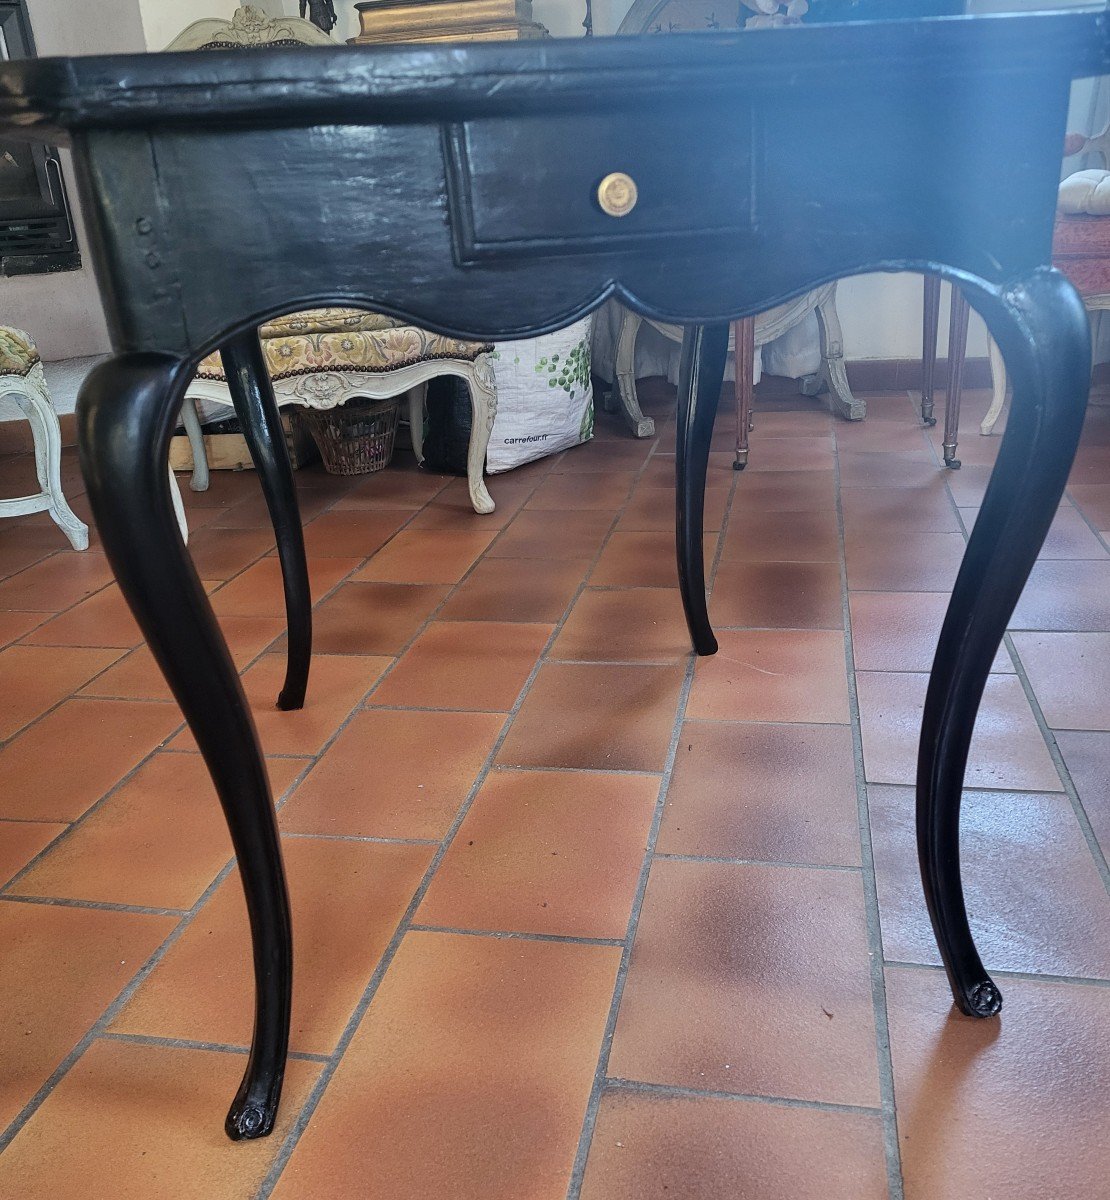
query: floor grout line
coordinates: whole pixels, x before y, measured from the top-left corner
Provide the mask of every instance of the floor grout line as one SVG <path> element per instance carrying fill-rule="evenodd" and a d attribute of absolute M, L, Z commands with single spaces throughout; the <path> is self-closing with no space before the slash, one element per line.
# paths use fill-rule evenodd
<path fill-rule="evenodd" d="M 904 1200 L 904 1191 L 885 978 L 883 964 L 882 936 L 863 749 L 861 717 L 855 677 L 855 660 L 846 559 L 846 537 L 840 478 L 840 451 L 838 440 L 834 447 L 835 507 L 840 548 L 840 575 L 845 663 L 855 775 L 864 901 L 869 948 L 869 962 L 876 1043 L 876 1055 L 883 1122 L 885 1154 L 889 1200 Z"/>
<path fill-rule="evenodd" d="M 255 1196 L 255 1200 L 268 1200 L 309 1123 L 404 939 L 414 923 L 414 918 L 447 852 L 491 771 L 516 715 L 526 698 L 544 663 L 544 654 L 557 638 L 583 590 L 590 571 L 599 559 L 623 512 L 623 506 L 615 514 L 582 582 L 568 602 L 561 618 L 554 626 L 504 722 L 484 763 L 455 816 L 376 967 L 340 1038 L 336 1050 L 327 1063 L 276 1155 Z M 487 548 L 431 613 L 421 627 L 422 632 L 468 576 L 524 508 L 523 504 Z M 644 470 L 654 451 L 654 445 L 645 452 Z M 373 685 L 380 686 L 388 670 Z M 405 646 L 411 645 L 419 633 Z"/>
<path fill-rule="evenodd" d="M 674 769 L 690 692 L 693 684 L 697 655 L 690 651 L 686 664 L 669 745 L 640 873 L 632 902 L 626 936 L 601 1045 L 592 1089 L 587 1104 L 567 1192 L 567 1200 L 579 1200 L 600 1105 L 605 1088 L 610 1055 L 639 922 Z M 717 533 L 715 553 L 707 577 L 710 593 L 723 550 L 739 475 L 733 473 L 721 529 Z"/>
<path fill-rule="evenodd" d="M 848 1104 L 753 1093 L 733 1092 L 654 1083 L 621 1078 L 610 1077 L 605 1080 L 605 1090 L 636 1093 L 659 1097 L 702 1100 L 715 1099 L 741 1103 L 768 1104 L 779 1107 L 799 1108 L 822 1112 L 829 1112 L 849 1114 L 871 1114 L 881 1118 L 883 1110 L 873 1106 Z"/>

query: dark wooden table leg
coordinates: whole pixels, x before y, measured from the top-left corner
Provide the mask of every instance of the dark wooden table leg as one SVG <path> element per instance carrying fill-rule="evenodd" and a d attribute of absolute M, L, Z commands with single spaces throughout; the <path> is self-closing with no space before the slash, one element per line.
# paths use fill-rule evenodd
<path fill-rule="evenodd" d="M 743 470 L 747 464 L 749 452 L 749 436 L 752 424 L 755 354 L 755 317 L 747 317 L 733 323 L 735 358 L 735 380 L 734 384 L 736 408 L 737 434 L 734 469 Z"/>
<path fill-rule="evenodd" d="M 311 660 L 312 627 L 311 600 L 306 552 L 293 474 L 280 416 L 258 335 L 252 329 L 230 340 L 221 350 L 224 371 L 241 428 L 255 465 L 274 528 L 284 587 L 288 633 L 287 671 L 284 685 L 277 700 L 277 707 L 284 710 L 303 708 Z"/>
<path fill-rule="evenodd" d="M 969 927 L 961 881 L 959 855 L 959 817 L 965 771 L 974 724 L 988 674 L 1007 625 L 1054 516 L 1072 464 L 1082 427 L 1089 387 L 1090 333 L 1081 299 L 1063 275 L 1045 267 L 997 297 L 983 292 L 980 307 L 1003 353 L 1014 386 L 1012 414 L 957 579 L 940 636 L 926 698 L 917 771 L 917 838 L 924 891 L 938 943 L 958 1007 L 966 1014 L 987 1017 L 999 1011 L 1002 996 L 982 965 Z"/>
<path fill-rule="evenodd" d="M 962 289 L 953 283 L 952 291 L 948 359 L 948 371 L 943 448 L 944 464 L 951 469 L 960 469 L 961 463 L 955 456 L 958 440 L 962 386 L 970 312 L 969 303 Z"/>
<path fill-rule="evenodd" d="M 941 280 L 939 276 L 924 275 L 922 379 L 921 406 L 921 419 L 926 426 L 936 425 L 936 419 L 933 414 L 935 397 L 935 375 L 941 293 Z"/>
<path fill-rule="evenodd" d="M 716 654 L 718 646 L 709 621 L 706 598 L 703 541 L 704 498 L 709 452 L 727 356 L 729 324 L 720 323 L 707 326 L 690 326 L 684 332 L 678 393 L 676 460 L 676 512 L 678 568 L 681 597 L 694 648 L 698 655 Z"/>
<path fill-rule="evenodd" d="M 161 354 L 135 353 L 110 360 L 92 371 L 81 390 L 78 409 L 80 459 L 97 528 L 121 589 L 196 738 L 221 801 L 239 864 L 253 937 L 256 992 L 254 1035 L 246 1072 L 224 1126 L 232 1139 L 257 1138 L 271 1132 L 281 1091 L 289 1033 L 292 974 L 291 921 L 277 829 L 265 764 L 237 673 L 174 520 L 166 469 L 169 441 L 194 364 Z"/>

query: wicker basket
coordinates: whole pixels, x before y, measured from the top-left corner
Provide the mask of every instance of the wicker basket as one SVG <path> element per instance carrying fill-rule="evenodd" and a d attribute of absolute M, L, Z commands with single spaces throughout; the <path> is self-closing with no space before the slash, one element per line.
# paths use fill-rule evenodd
<path fill-rule="evenodd" d="M 326 472 L 339 475 L 353 475 L 373 473 L 387 466 L 392 458 L 399 411 L 399 400 L 395 397 L 383 400 L 356 400 L 331 410 L 301 409 L 297 414 L 306 424 L 319 450 Z"/>

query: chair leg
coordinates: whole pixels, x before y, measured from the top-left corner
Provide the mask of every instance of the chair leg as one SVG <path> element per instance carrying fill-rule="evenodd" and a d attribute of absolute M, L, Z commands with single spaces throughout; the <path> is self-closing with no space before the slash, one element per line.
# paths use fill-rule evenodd
<path fill-rule="evenodd" d="M 256 989 L 254 1034 L 246 1072 L 224 1126 L 231 1139 L 262 1137 L 272 1130 L 281 1091 L 289 1033 L 292 974 L 291 922 L 278 835 L 265 764 L 240 682 L 206 596 L 175 527 L 166 468 L 170 439 L 193 364 L 159 353 L 133 353 L 99 364 L 83 383 L 78 406 L 81 463 L 101 539 L 121 589 L 197 741 L 220 798 L 238 860 L 253 940 Z"/>
<path fill-rule="evenodd" d="M 933 426 L 937 423 L 934 416 L 935 392 L 935 375 L 941 294 L 941 280 L 939 276 L 929 274 L 924 276 L 922 378 L 921 403 L 921 420 L 927 426 Z"/>
<path fill-rule="evenodd" d="M 1067 480 L 1082 428 L 1089 385 L 1090 337 L 1082 303 L 1073 286 L 1058 272 L 1043 267 L 1000 293 L 980 293 L 981 310 L 1005 354 L 1013 382 L 1013 405 L 994 470 L 961 565 L 940 636 L 926 697 L 917 768 L 917 838 L 924 891 L 937 940 L 957 1005 L 969 1016 L 991 1016 L 1000 1009 L 1002 996 L 982 965 L 968 923 L 959 864 L 959 816 L 966 765 L 977 712 L 991 666 L 1009 620 L 1048 531 Z"/>
<path fill-rule="evenodd" d="M 980 426 L 980 432 L 982 436 L 990 435 L 1000 416 L 1005 403 L 1007 388 L 1007 377 L 1005 365 L 1001 352 L 993 338 L 988 338 L 988 352 L 991 372 L 992 388 L 992 397 L 990 406 Z"/>
<path fill-rule="evenodd" d="M 46 510 L 76 550 L 83 551 L 89 546 L 89 529 L 71 510 L 65 498 L 60 477 L 61 453 L 61 435 L 59 421 L 46 388 L 45 377 L 41 363 L 36 363 L 24 380 L 24 389 L 18 393 L 10 393 L 10 397 L 18 403 L 31 425 L 34 445 L 36 472 L 41 490 L 47 501 Z"/>
<path fill-rule="evenodd" d="M 733 466 L 735 470 L 742 470 L 747 466 L 749 451 L 749 436 L 752 425 L 755 353 L 755 317 L 747 317 L 733 323 L 733 336 L 735 351 L 735 378 L 734 383 L 736 410 L 736 452 Z"/>
<path fill-rule="evenodd" d="M 727 357 L 729 324 L 687 327 L 684 333 L 678 394 L 678 423 L 676 449 L 676 512 L 678 569 L 681 598 L 694 649 L 698 655 L 714 655 L 718 647 L 708 616 L 706 596 L 703 539 L 704 496 L 711 439 Z"/>
<path fill-rule="evenodd" d="M 634 436 L 638 438 L 654 437 L 656 428 L 654 419 L 644 416 L 639 404 L 635 375 L 635 355 L 636 339 L 642 324 L 642 317 L 628 309 L 622 308 L 614 368 L 614 389 L 618 394 L 625 418 Z"/>
<path fill-rule="evenodd" d="M 233 338 L 220 349 L 223 366 L 235 410 L 257 471 L 274 528 L 283 580 L 288 628 L 287 670 L 284 685 L 277 700 L 277 708 L 286 710 L 303 708 L 311 659 L 312 628 L 311 597 L 306 554 L 293 474 L 279 412 L 257 332 L 252 329 Z"/>
<path fill-rule="evenodd" d="M 472 426 L 468 452 L 468 489 L 475 513 L 486 514 L 494 512 L 495 504 L 486 487 L 484 477 L 488 446 L 497 410 L 497 396 L 492 360 L 484 354 L 475 359 L 467 376 L 472 407 Z"/>
<path fill-rule="evenodd" d="M 426 405 L 427 383 L 423 383 L 410 388 L 406 394 L 407 408 L 412 450 L 418 464 L 423 463 L 423 447 L 424 417 Z"/>
<path fill-rule="evenodd" d="M 832 412 L 844 419 L 852 421 L 865 419 L 867 402 L 854 396 L 849 385 L 845 367 L 842 330 L 836 306 L 834 289 L 815 308 L 819 331 L 822 364 L 820 375 L 829 392 L 829 405 Z"/>
<path fill-rule="evenodd" d="M 960 469 L 961 463 L 955 456 L 958 443 L 962 382 L 965 361 L 970 309 L 965 295 L 959 286 L 953 284 L 952 291 L 948 359 L 948 372 L 943 449 L 944 465 L 951 469 Z"/>
<path fill-rule="evenodd" d="M 182 406 L 181 417 L 189 441 L 193 462 L 193 468 L 190 484 L 191 491 L 204 492 L 208 490 L 210 483 L 209 467 L 204 439 L 195 400 L 187 399 Z"/>

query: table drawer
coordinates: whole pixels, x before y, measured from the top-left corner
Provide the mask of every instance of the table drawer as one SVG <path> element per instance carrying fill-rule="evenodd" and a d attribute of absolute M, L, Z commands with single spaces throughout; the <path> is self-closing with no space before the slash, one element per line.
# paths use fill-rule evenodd
<path fill-rule="evenodd" d="M 463 262 L 510 256 L 543 256 L 630 250 L 659 241 L 707 241 L 753 230 L 757 217 L 757 180 L 761 158 L 756 121 L 751 107 L 732 105 L 699 118 L 696 137 L 691 137 L 690 113 L 666 112 L 649 122 L 588 113 L 553 114 L 513 120 L 480 119 L 446 128 L 445 145 L 452 228 L 457 258 Z M 607 179 L 605 195 L 598 192 Z"/>

